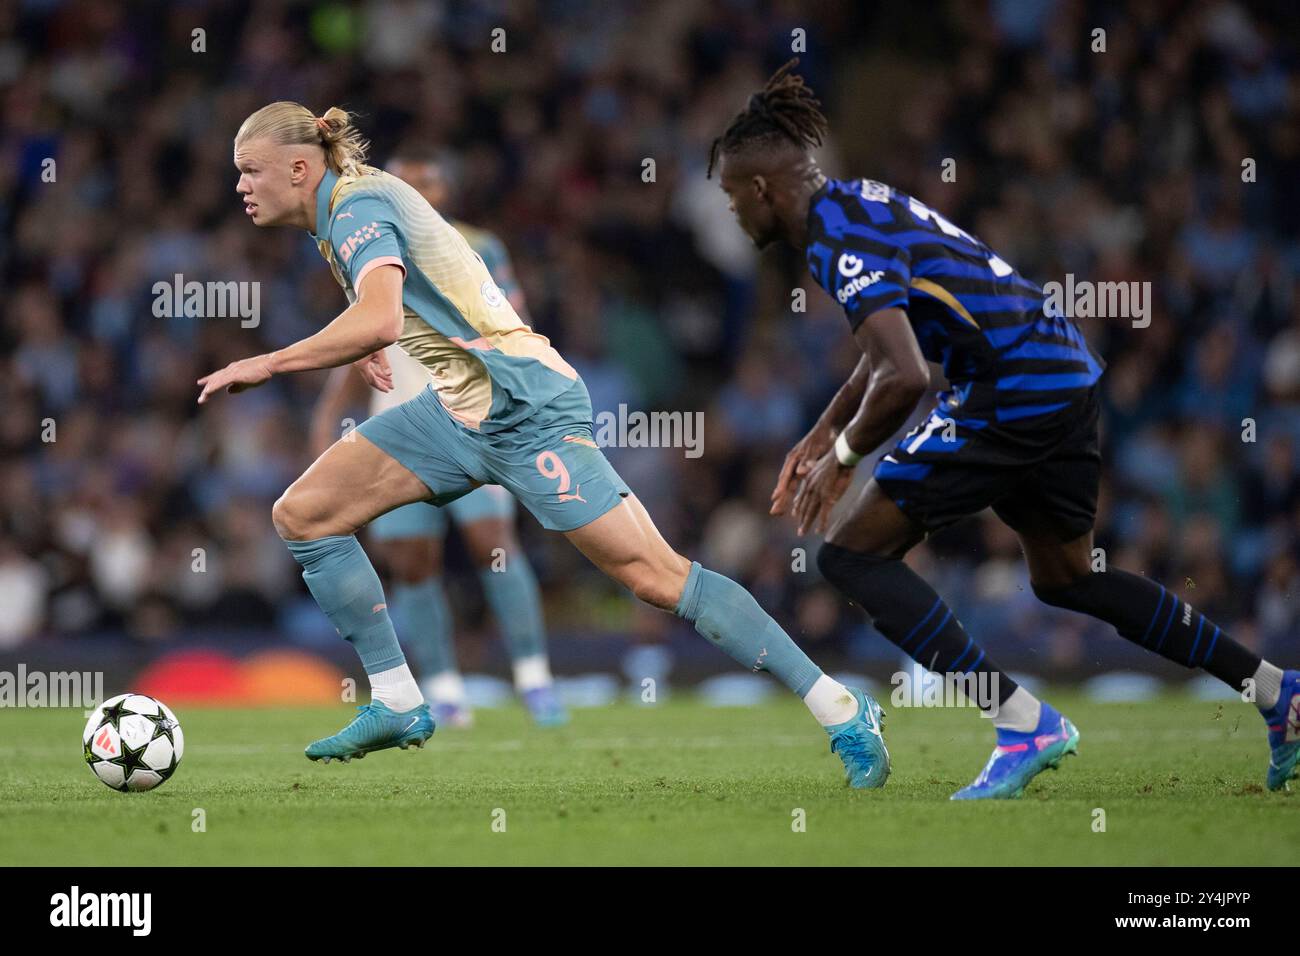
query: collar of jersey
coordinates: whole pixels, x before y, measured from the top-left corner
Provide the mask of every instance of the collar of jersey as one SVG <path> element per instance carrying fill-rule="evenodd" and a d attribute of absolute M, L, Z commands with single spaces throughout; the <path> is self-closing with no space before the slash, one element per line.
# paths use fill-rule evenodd
<path fill-rule="evenodd" d="M 807 218 L 809 226 L 812 226 L 816 208 L 820 202 L 831 190 L 835 181 L 828 176 L 821 186 L 814 192 L 810 198 L 808 208 Z"/>
<path fill-rule="evenodd" d="M 324 175 L 317 189 L 316 223 L 318 232 L 313 234 L 313 238 L 319 241 L 329 237 L 329 219 L 333 196 L 338 184 L 340 177 L 327 167 Z"/>

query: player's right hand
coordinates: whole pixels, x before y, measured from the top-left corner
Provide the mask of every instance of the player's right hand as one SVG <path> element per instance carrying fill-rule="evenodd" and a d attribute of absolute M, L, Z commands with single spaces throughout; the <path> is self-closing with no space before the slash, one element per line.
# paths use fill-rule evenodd
<path fill-rule="evenodd" d="M 210 396 L 222 390 L 235 393 L 259 386 L 269 380 L 273 374 L 269 366 L 269 356 L 259 355 L 230 363 L 224 368 L 197 380 L 196 384 L 204 386 L 197 400 L 198 404 L 205 404 Z"/>
<path fill-rule="evenodd" d="M 833 446 L 836 435 L 835 430 L 819 421 L 794 447 L 787 455 L 771 498 L 772 502 L 770 515 L 784 515 L 790 510 L 799 481 L 812 469 L 814 463 L 819 459 Z"/>
<path fill-rule="evenodd" d="M 368 385 L 382 392 L 391 392 L 394 386 L 391 367 L 383 350 L 379 350 L 353 363 L 356 368 Z"/>

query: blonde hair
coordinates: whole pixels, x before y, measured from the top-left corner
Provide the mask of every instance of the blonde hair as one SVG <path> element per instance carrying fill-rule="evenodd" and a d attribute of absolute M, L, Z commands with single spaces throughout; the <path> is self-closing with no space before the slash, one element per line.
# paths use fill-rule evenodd
<path fill-rule="evenodd" d="M 352 124 L 353 115 L 339 107 L 329 107 L 321 117 L 317 117 L 305 106 L 291 101 L 278 101 L 261 108 L 249 116 L 240 127 L 235 138 L 235 145 L 259 139 L 265 139 L 278 145 L 318 145 L 323 149 L 327 166 L 339 175 L 357 175 L 365 159 L 369 144 Z"/>

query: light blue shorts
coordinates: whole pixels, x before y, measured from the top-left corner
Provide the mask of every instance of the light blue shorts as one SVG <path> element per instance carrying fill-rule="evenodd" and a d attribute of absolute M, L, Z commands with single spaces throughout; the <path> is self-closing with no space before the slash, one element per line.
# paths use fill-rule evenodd
<path fill-rule="evenodd" d="M 428 537 L 442 537 L 446 534 L 448 517 L 461 527 L 485 519 L 499 519 L 512 522 L 517 512 L 515 498 L 500 485 L 484 485 L 442 507 L 420 502 L 401 506 L 375 519 L 368 526 L 371 536 L 377 540 Z"/>
<path fill-rule="evenodd" d="M 430 386 L 410 400 L 372 417 L 358 426 L 358 432 L 418 476 L 431 491 L 433 506 L 442 507 L 465 497 L 479 485 L 498 485 L 519 500 L 547 530 L 570 531 L 589 523 L 615 507 L 630 492 L 593 440 L 591 399 L 581 378 L 514 428 L 485 434 L 460 425 L 442 406 Z M 408 507 L 427 508 L 422 502 Z"/>

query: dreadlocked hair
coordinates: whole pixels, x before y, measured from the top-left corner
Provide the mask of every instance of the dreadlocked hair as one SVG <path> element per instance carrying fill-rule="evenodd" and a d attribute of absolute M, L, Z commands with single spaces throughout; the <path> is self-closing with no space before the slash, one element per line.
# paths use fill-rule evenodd
<path fill-rule="evenodd" d="M 799 146 L 811 148 L 820 146 L 828 132 L 828 123 L 820 108 L 820 102 L 801 76 L 790 72 L 800 62 L 797 57 L 787 62 L 774 73 L 761 90 L 750 97 L 745 109 L 738 113 L 722 135 L 711 143 L 707 176 L 711 178 L 712 171 L 722 152 L 730 152 L 750 142 L 766 139 L 786 139 Z"/>

